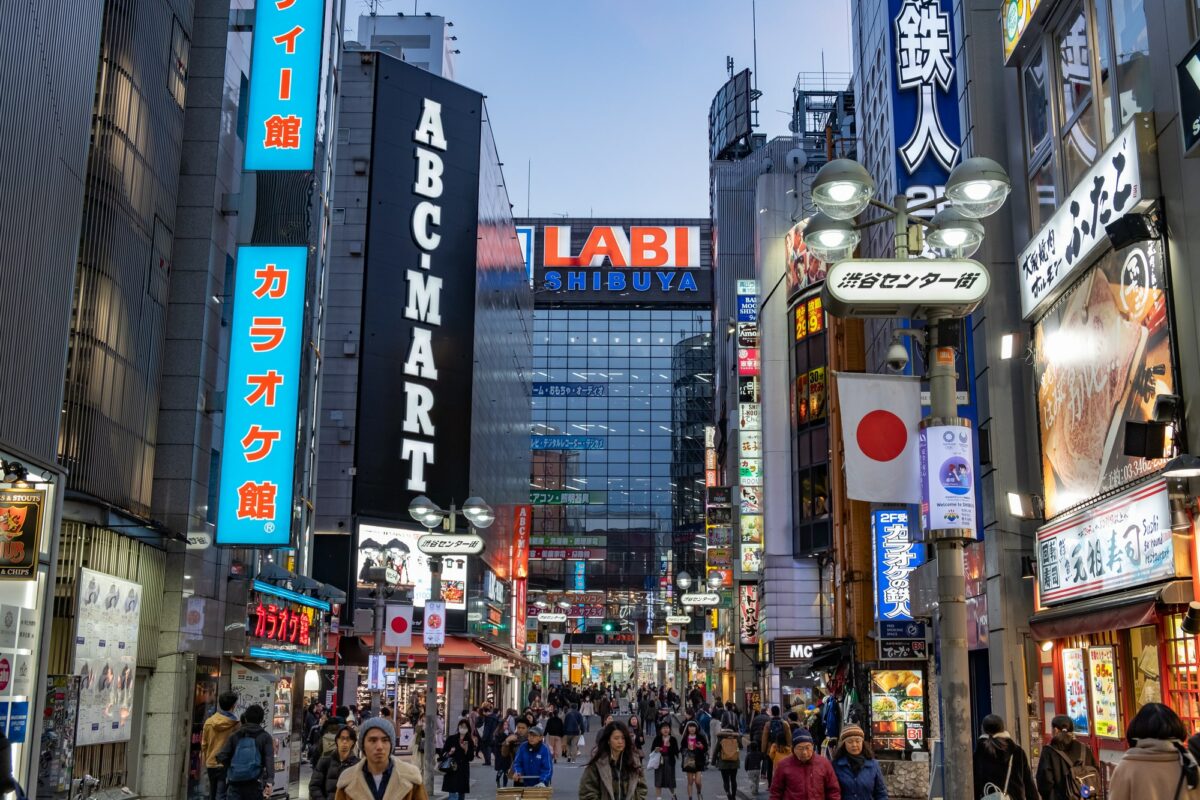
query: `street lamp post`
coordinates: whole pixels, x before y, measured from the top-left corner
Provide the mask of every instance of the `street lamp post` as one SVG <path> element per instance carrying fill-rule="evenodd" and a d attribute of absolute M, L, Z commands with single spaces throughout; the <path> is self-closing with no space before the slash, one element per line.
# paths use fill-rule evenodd
<path fill-rule="evenodd" d="M 820 211 L 805 229 L 806 243 L 818 259 L 831 263 L 848 259 L 859 240 L 861 229 L 878 223 L 895 222 L 895 254 L 898 259 L 910 258 L 909 220 L 930 228 L 928 240 L 933 247 L 959 259 L 970 258 L 983 240 L 983 226 L 977 221 L 999 210 L 1012 186 L 1002 167 L 990 159 L 976 157 L 961 162 L 950 174 L 945 188 L 946 199 L 954 203 L 928 220 L 912 217 L 913 212 L 935 207 L 945 201 L 937 198 L 909 207 L 907 195 L 899 194 L 891 206 L 873 198 L 876 183 L 861 165 L 845 158 L 828 162 L 813 179 L 812 199 Z M 939 634 L 942 706 L 944 795 L 952 798 L 969 797 L 973 789 L 967 636 L 963 547 L 975 534 L 970 530 L 930 531 L 937 550 Z M 958 423 L 955 361 L 957 342 L 956 314 L 950 309 L 927 306 L 918 299 L 927 323 L 925 338 L 930 389 L 930 416 L 921 421 L 922 427 Z M 883 210 L 885 215 L 855 226 L 852 220 L 870 205 Z M 902 367 L 905 359 L 894 360 Z"/>
<path fill-rule="evenodd" d="M 676 655 L 675 666 L 673 672 L 675 676 L 676 690 L 680 697 L 681 706 L 686 703 L 687 692 L 686 688 L 687 670 L 686 663 Z M 676 584 L 682 593 L 686 593 L 691 587 L 693 583 L 693 577 L 684 569 L 676 575 Z M 681 626 L 680 631 L 681 640 L 686 641 L 687 626 Z"/>
<path fill-rule="evenodd" d="M 410 515 L 432 532 L 436 527 L 441 527 L 448 533 L 455 533 L 457 516 L 465 517 L 472 534 L 476 528 L 488 528 L 494 521 L 494 512 L 480 497 L 470 497 L 459 510 L 452 503 L 448 510 L 443 510 L 423 495 L 413 500 L 409 508 Z M 425 707 L 425 749 L 422 769 L 427 797 L 433 797 L 436 760 L 436 748 L 432 746 L 437 740 L 437 683 L 440 649 L 437 645 L 428 645 L 427 676 Z M 430 554 L 430 601 L 442 601 L 441 576 L 443 563 L 441 555 Z M 447 707 L 449 704 L 449 694 L 447 690 Z"/>

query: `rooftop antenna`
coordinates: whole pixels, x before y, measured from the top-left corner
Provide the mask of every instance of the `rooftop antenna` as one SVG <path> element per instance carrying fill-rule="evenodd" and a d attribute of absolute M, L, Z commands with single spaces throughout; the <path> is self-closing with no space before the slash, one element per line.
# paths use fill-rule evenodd
<path fill-rule="evenodd" d="M 526 217 L 530 217 L 530 207 L 531 185 L 531 158 L 527 162 L 527 192 Z"/>
<path fill-rule="evenodd" d="M 755 127 L 757 127 L 758 111 L 757 99 L 761 95 L 757 86 L 757 78 L 758 74 L 757 63 L 757 34 L 756 11 L 756 0 L 752 0 L 752 33 L 753 55 L 753 70 L 752 74 L 753 86 L 753 114 Z"/>

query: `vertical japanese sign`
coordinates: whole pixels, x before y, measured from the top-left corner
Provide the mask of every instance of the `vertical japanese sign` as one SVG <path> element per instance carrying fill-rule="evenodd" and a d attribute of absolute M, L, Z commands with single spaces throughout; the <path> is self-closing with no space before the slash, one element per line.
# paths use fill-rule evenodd
<path fill-rule="evenodd" d="M 894 27 L 893 47 L 893 113 L 897 168 L 897 188 L 918 201 L 942 195 L 949 172 L 958 159 L 961 141 L 956 89 L 951 0 L 889 0 L 889 11 Z"/>
<path fill-rule="evenodd" d="M 284 546 L 290 542 L 302 339 L 308 248 L 244 246 L 238 252 L 225 413 L 219 511 L 216 538 L 217 545 L 260 546 Z"/>
<path fill-rule="evenodd" d="M 514 508 L 514 540 L 512 548 L 512 562 L 510 566 L 510 574 L 513 585 L 512 598 L 513 621 L 511 626 L 513 646 L 518 649 L 524 646 L 526 633 L 525 621 L 526 617 L 527 586 L 532 507 L 528 505 L 519 505 Z"/>
<path fill-rule="evenodd" d="M 245 170 L 311 170 L 313 165 L 325 2 L 321 0 L 260 0 L 256 3 L 247 122 Z"/>
<path fill-rule="evenodd" d="M 737 280 L 736 285 L 738 315 L 737 319 L 739 392 L 739 398 L 753 398 L 753 402 L 740 402 L 739 407 L 739 426 L 737 459 L 738 469 L 739 495 L 744 497 L 747 491 L 758 498 L 758 504 L 740 504 L 738 565 L 740 576 L 752 578 L 761 571 L 764 553 L 764 532 L 761 500 L 763 481 L 763 460 L 760 409 L 758 401 L 759 363 L 759 331 L 757 322 L 758 282 L 753 280 Z"/>
<path fill-rule="evenodd" d="M 912 621 L 910 576 L 913 571 L 924 563 L 923 547 L 912 539 L 907 510 L 899 509 L 885 509 L 872 512 L 872 521 L 875 567 L 875 620 L 880 621 L 894 620 Z"/>
<path fill-rule="evenodd" d="M 759 601 L 758 586 L 753 584 L 742 584 L 739 588 L 739 603 L 740 613 L 739 617 L 740 641 L 741 645 L 754 645 L 758 643 L 759 607 Z"/>

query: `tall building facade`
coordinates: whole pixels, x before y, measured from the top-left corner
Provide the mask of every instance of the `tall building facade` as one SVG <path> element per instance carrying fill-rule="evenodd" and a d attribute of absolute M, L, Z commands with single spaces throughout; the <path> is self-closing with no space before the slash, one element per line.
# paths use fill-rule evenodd
<path fill-rule="evenodd" d="M 551 681 L 589 682 L 595 677 L 630 676 L 630 663 L 590 656 L 665 631 L 667 616 L 679 612 L 674 577 L 685 568 L 700 576 L 704 570 L 704 428 L 711 416 L 711 238 L 707 221 L 690 219 L 585 219 L 535 218 L 518 220 L 535 289 L 534 349 L 530 445 L 534 457 L 529 489 L 533 507 L 529 583 L 530 599 L 570 605 L 567 641 L 572 644 L 572 661 L 548 676 Z M 604 619 L 621 619 L 631 623 L 620 630 L 602 631 Z M 537 642 L 536 605 L 530 609 L 529 642 Z M 638 670 L 643 680 L 657 680 L 652 660 Z"/>

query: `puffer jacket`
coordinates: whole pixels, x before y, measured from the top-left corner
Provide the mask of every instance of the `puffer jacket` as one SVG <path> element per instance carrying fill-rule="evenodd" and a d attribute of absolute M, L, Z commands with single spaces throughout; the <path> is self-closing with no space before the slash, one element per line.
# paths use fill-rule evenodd
<path fill-rule="evenodd" d="M 345 760 L 341 760 L 336 754 L 319 758 L 313 769 L 309 784 L 309 796 L 311 800 L 333 800 L 336 794 L 338 781 L 343 771 L 357 763 L 360 759 L 352 753 Z"/>
<path fill-rule="evenodd" d="M 1038 800 L 1039 793 L 1034 781 L 1027 754 L 1007 733 L 1002 732 L 993 736 L 983 735 L 977 741 L 973 759 L 974 769 L 974 796 L 977 800 L 985 795 L 985 786 L 991 784 L 1006 792 L 1011 800 Z M 1043 758 L 1055 756 L 1043 754 Z M 1008 768 L 1011 760 L 1011 774 Z"/>
<path fill-rule="evenodd" d="M 1148 738 L 1138 740 L 1135 746 L 1126 751 L 1114 770 L 1110 784 L 1109 800 L 1200 800 L 1200 788 L 1189 789 L 1185 780 L 1180 786 L 1180 779 L 1183 772 L 1180 749 L 1183 743 Z"/>
<path fill-rule="evenodd" d="M 842 800 L 841 790 L 833 767 L 829 761 L 820 755 L 814 755 L 809 762 L 803 763 L 793 756 L 783 759 L 776 764 L 769 795 L 770 800 Z"/>
<path fill-rule="evenodd" d="M 866 758 L 860 771 L 855 772 L 848 758 L 843 755 L 832 762 L 842 795 L 842 800 L 888 800 L 887 790 L 878 761 Z"/>

